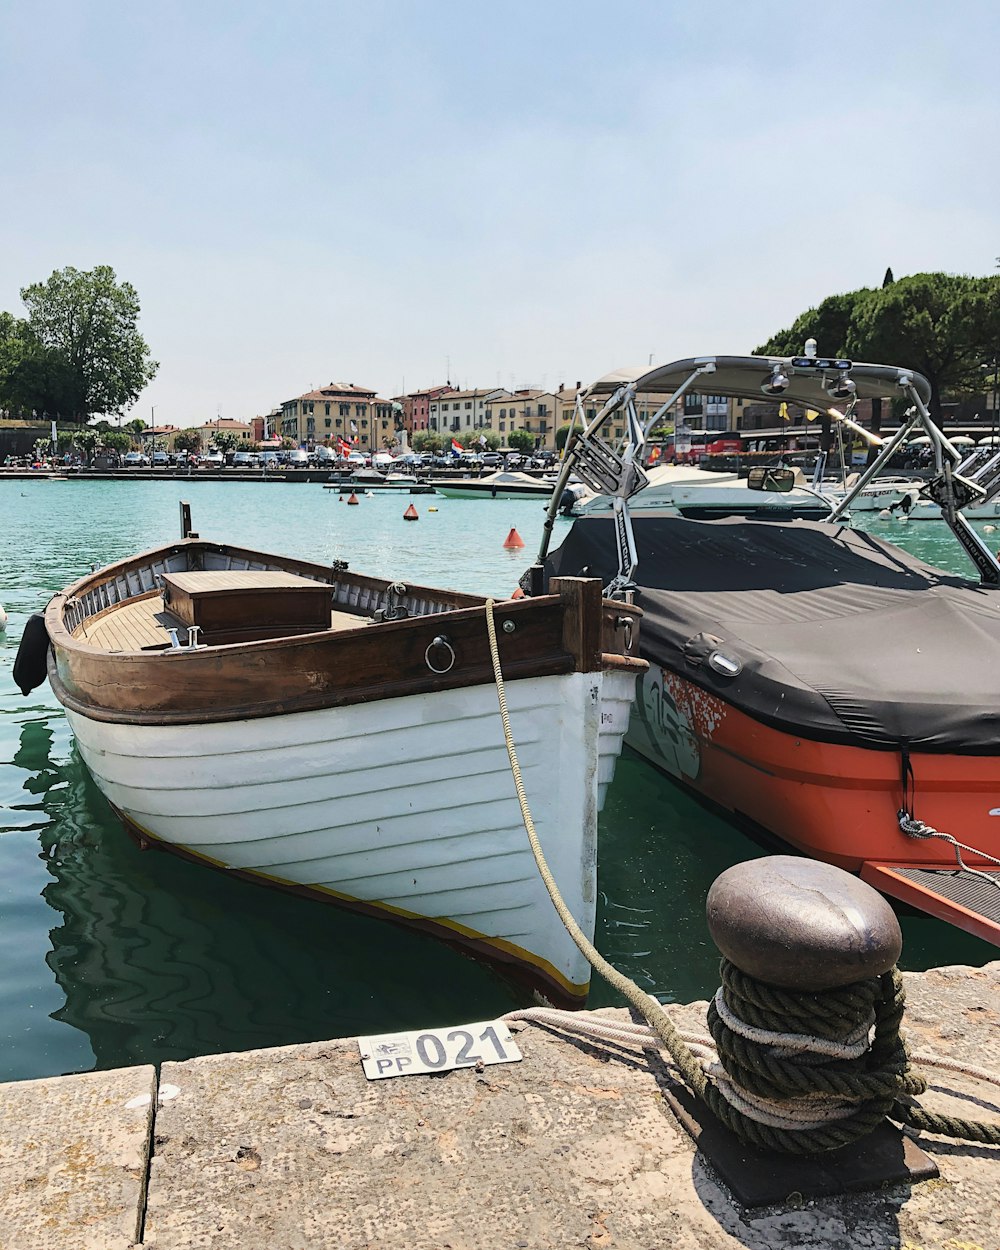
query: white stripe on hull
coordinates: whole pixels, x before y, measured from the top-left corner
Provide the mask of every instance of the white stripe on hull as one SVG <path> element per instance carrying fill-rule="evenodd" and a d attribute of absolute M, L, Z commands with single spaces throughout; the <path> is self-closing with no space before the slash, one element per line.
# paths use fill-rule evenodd
<path fill-rule="evenodd" d="M 473 935 L 515 944 L 573 988 L 587 985 L 590 970 L 562 927 L 534 867 L 509 767 L 495 691 L 490 685 L 270 718 L 187 726 L 116 725 L 93 721 L 67 710 L 82 756 L 108 799 L 138 826 L 164 841 L 231 867 L 460 926 Z M 596 895 L 596 821 L 628 724 L 635 677 L 625 671 L 545 677 L 513 682 L 506 689 L 512 729 L 535 826 L 559 887 L 584 931 L 592 934 Z"/>

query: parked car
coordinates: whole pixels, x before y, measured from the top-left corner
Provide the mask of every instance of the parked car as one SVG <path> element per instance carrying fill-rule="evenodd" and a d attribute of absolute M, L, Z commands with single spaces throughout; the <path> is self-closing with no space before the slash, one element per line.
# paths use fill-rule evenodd
<path fill-rule="evenodd" d="M 294 449 L 287 452 L 287 464 L 293 468 L 303 468 L 308 466 L 309 460 L 308 454 L 305 450 L 299 449 Z"/>
<path fill-rule="evenodd" d="M 148 467 L 149 461 L 147 457 L 144 453 L 137 451 L 130 451 L 124 455 L 123 463 L 125 468 L 144 467 Z"/>
<path fill-rule="evenodd" d="M 233 457 L 232 464 L 234 468 L 253 468 L 257 463 L 258 459 L 255 453 L 244 451 L 237 451 Z"/>
<path fill-rule="evenodd" d="M 481 457 L 481 462 L 484 467 L 489 467 L 494 468 L 498 467 L 503 463 L 502 458 L 497 452 L 484 452 Z"/>
<path fill-rule="evenodd" d="M 222 467 L 225 462 L 223 453 L 219 451 L 208 451 L 201 458 L 201 463 L 207 465 L 215 467 Z"/>
<path fill-rule="evenodd" d="M 152 463 L 153 467 L 169 467 L 170 463 L 170 457 L 166 451 L 157 450 L 152 453 Z"/>

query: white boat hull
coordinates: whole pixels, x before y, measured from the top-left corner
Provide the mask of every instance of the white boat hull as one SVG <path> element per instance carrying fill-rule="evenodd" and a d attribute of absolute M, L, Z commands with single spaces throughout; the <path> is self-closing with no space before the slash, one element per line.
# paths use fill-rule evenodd
<path fill-rule="evenodd" d="M 996 521 L 1000 516 L 1000 499 L 993 499 L 987 503 L 968 506 L 962 509 L 963 515 L 970 520 L 981 520 Z M 919 500 L 911 508 L 908 515 L 910 520 L 940 520 L 942 515 L 940 506 L 929 500 Z"/>
<path fill-rule="evenodd" d="M 571 997 L 585 994 L 591 970 L 563 928 L 534 865 L 511 775 L 495 690 L 490 684 L 359 705 L 204 725 L 136 725 L 98 721 L 66 709 L 81 755 L 107 799 L 140 832 L 214 864 L 426 925 L 516 963 L 527 963 Z M 585 933 L 593 933 L 596 896 L 597 819 L 628 725 L 635 684 L 633 672 L 609 671 L 533 678 L 509 683 L 506 690 L 513 734 L 532 816 L 555 880 Z"/>

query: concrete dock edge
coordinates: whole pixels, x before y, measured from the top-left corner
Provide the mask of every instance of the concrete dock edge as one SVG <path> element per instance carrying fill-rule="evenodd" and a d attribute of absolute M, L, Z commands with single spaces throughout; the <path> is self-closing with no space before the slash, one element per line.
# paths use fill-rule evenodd
<path fill-rule="evenodd" d="M 922 1134 L 919 1143 L 939 1164 L 940 1179 L 809 1201 L 793 1190 L 775 1207 L 742 1209 L 669 1112 L 662 1093 L 674 1077 L 658 1055 L 646 1049 L 573 1039 L 537 1025 L 514 1026 L 523 1063 L 367 1082 L 353 1038 L 163 1064 L 141 1244 L 151 1249 L 405 1250 L 564 1250 L 568 1247 L 693 1250 L 821 1250 L 858 1246 L 879 1250 L 1000 1250 L 1000 1150 Z M 907 975 L 907 1030 L 913 1049 L 1000 1071 L 1000 962 L 981 969 L 961 967 Z M 26 1177 L 43 1175 L 23 1142 L 39 1138 L 33 1124 L 49 1118 L 47 1087 L 106 1080 L 116 1099 L 127 1072 L 0 1087 L 3 1126 L 20 1119 L 19 1140 L 6 1128 L 5 1171 L 22 1179 L 3 1182 L 1 1250 L 128 1245 L 122 1241 L 73 1238 L 65 1217 L 21 1240 L 11 1237 L 6 1201 L 27 1202 Z M 957 1073 L 929 1073 L 933 1088 L 920 1101 L 930 1109 L 1000 1121 L 1000 1092 Z M 670 1008 L 682 1028 L 703 1029 L 705 1003 Z M 81 1191 L 109 1164 L 88 1147 L 89 1165 L 77 1171 Z M 93 1100 L 78 1094 L 63 1103 L 64 1116 L 93 1117 Z M 602 1016 L 628 1018 L 626 1011 L 606 1010 Z M 81 1129 L 66 1121 L 67 1140 Z M 72 1202 L 78 1218 L 86 1204 Z"/>

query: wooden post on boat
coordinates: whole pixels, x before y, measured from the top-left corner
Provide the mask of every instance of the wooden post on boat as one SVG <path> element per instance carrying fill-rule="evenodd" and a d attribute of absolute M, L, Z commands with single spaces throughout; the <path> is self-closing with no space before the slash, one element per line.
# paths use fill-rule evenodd
<path fill-rule="evenodd" d="M 549 593 L 559 594 L 564 611 L 563 620 L 563 646 L 575 658 L 577 671 L 592 672 L 601 668 L 602 638 L 602 585 L 598 578 L 559 577 L 550 579 Z"/>
<path fill-rule="evenodd" d="M 191 538 L 196 539 L 200 536 L 192 530 L 192 526 L 191 507 L 189 502 L 185 501 L 179 501 L 181 536 L 182 540 Z"/>

